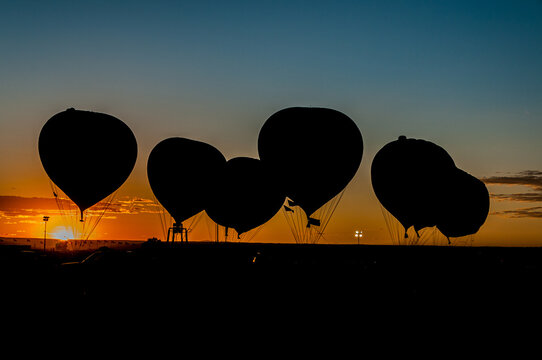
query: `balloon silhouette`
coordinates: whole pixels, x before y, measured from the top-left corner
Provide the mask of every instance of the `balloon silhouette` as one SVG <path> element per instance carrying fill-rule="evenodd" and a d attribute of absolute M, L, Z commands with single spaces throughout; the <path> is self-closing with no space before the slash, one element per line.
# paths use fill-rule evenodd
<path fill-rule="evenodd" d="M 185 220 L 204 210 L 209 200 L 210 181 L 221 171 L 226 161 L 221 152 L 211 145 L 201 142 L 184 138 L 175 137 L 163 140 L 154 147 L 149 156 L 147 164 L 147 175 L 152 190 L 157 199 L 171 215 L 177 223 L 181 223 Z"/>
<path fill-rule="evenodd" d="M 413 225 L 416 231 L 426 227 L 435 226 L 438 220 L 442 201 L 443 181 L 450 172 L 456 169 L 453 159 L 444 149 L 437 145 L 428 141 L 417 139 L 411 139 L 401 136 L 398 140 L 388 143 L 375 155 L 371 167 L 371 177 L 373 189 L 382 206 L 394 216 L 404 226 L 406 238 L 406 230 Z"/>
<path fill-rule="evenodd" d="M 276 185 L 273 175 L 260 160 L 246 157 L 237 157 L 226 162 L 220 173 L 216 177 L 213 185 L 212 196 L 206 211 L 210 218 L 217 223 L 223 226 L 235 229 L 239 235 L 263 224 L 272 218 L 281 208 L 285 199 L 285 195 Z"/>
<path fill-rule="evenodd" d="M 105 198 L 121 186 L 128 177 L 134 167 L 137 156 L 137 144 L 135 136 L 127 125 L 120 120 L 108 114 L 78 110 L 69 109 L 53 116 L 45 123 L 39 135 L 38 150 L 43 167 L 53 183 L 57 186 L 79 207 L 82 218 L 83 211 Z"/>
<path fill-rule="evenodd" d="M 489 193 L 484 183 L 471 175 L 460 169 L 455 169 L 445 181 L 447 185 L 442 188 L 443 207 L 440 218 L 436 225 L 441 232 L 447 237 L 460 237 L 476 233 L 484 223 L 488 215 L 490 203 Z"/>
<path fill-rule="evenodd" d="M 283 189 L 285 194 L 309 216 L 342 191 L 354 176 L 361 163 L 363 151 L 363 139 L 360 131 L 354 122 L 346 115 L 333 109 L 308 107 L 291 107 L 279 111 L 272 115 L 264 124 L 260 131 L 258 141 L 258 150 L 260 158 L 274 173 L 280 175 L 280 185 Z"/>

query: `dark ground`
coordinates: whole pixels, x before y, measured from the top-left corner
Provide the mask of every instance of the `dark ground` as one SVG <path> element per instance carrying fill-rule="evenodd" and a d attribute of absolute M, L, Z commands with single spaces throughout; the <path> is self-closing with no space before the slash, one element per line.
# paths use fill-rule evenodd
<path fill-rule="evenodd" d="M 14 315 L 15 321 L 3 325 L 14 334 L 33 333 L 35 327 L 57 325 L 64 335 L 107 333 L 112 338 L 131 332 L 137 333 L 131 340 L 131 349 L 148 336 L 162 336 L 188 332 L 199 337 L 226 337 L 237 339 L 241 333 L 252 338 L 275 335 L 277 341 L 317 335 L 326 337 L 358 334 L 362 331 L 381 340 L 400 337 L 427 341 L 429 337 L 446 342 L 459 337 L 478 338 L 484 332 L 515 332 L 530 323 L 538 324 L 534 317 L 542 307 L 542 248 L 319 245 L 238 243 L 192 243 L 184 244 L 149 243 L 134 251 L 101 250 L 93 261 L 78 263 L 91 253 L 46 253 L 13 247 L 0 247 L 0 268 L 2 279 L 0 298 L 2 320 Z"/>
<path fill-rule="evenodd" d="M 268 244 L 246 243 L 194 243 L 184 244 L 146 244 L 140 248 L 129 252 L 109 249 L 94 261 L 80 264 L 63 264 L 83 260 L 90 253 L 46 253 L 13 247 L 0 247 L 0 269 L 2 274 L 4 299 L 11 298 L 57 299 L 61 301 L 94 301 L 123 300 L 156 302 L 163 298 L 172 303 L 191 305 L 205 303 L 232 303 L 250 301 L 278 301 L 311 302 L 328 296 L 348 302 L 385 301 L 441 301 L 451 303 L 500 299 L 538 299 L 542 282 L 542 248 L 479 247 L 385 246 Z"/>
<path fill-rule="evenodd" d="M 46 253 L 13 247 L 0 247 L 0 268 L 2 279 L 0 298 L 3 329 L 20 339 L 36 339 L 48 335 L 58 345 L 73 337 L 82 343 L 113 342 L 135 351 L 157 337 L 159 344 L 167 336 L 178 352 L 191 341 L 181 336 L 188 333 L 199 339 L 226 339 L 244 349 L 256 339 L 268 339 L 273 344 L 257 345 L 256 357 L 289 340 L 303 346 L 299 339 L 338 338 L 358 348 L 373 345 L 381 352 L 398 351 L 404 354 L 405 348 L 396 346 L 402 338 L 416 354 L 429 344 L 443 344 L 438 353 L 448 352 L 460 344 L 469 344 L 489 335 L 493 349 L 500 346 L 493 334 L 536 333 L 539 323 L 536 317 L 542 307 L 542 248 L 319 245 L 236 243 L 194 243 L 183 244 L 150 243 L 134 251 L 105 250 L 98 253 L 94 261 L 79 264 L 89 253 Z M 374 339 L 389 343 L 382 348 Z M 80 352 L 89 346 L 81 345 Z M 313 341 L 311 349 L 318 349 Z"/>

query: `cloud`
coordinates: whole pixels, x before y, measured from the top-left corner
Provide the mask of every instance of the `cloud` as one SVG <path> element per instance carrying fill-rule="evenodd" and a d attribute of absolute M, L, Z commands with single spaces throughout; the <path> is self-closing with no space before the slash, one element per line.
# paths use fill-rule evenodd
<path fill-rule="evenodd" d="M 480 179 L 487 185 L 498 185 L 521 186 L 525 187 L 527 191 L 512 193 L 491 193 L 491 198 L 498 201 L 506 201 L 521 202 L 538 203 L 542 203 L 542 171 L 534 170 L 527 170 L 517 173 L 511 173 L 501 174 Z M 510 218 L 529 218 L 542 219 L 542 206 L 530 207 L 510 210 L 506 210 L 490 213 L 494 215 Z"/>
<path fill-rule="evenodd" d="M 539 207 L 521 208 L 523 209 L 508 210 L 496 212 L 493 212 L 492 215 L 496 215 L 511 218 L 533 218 L 542 219 L 542 206 L 537 206 Z"/>
<path fill-rule="evenodd" d="M 0 218 L 7 219 L 14 219 L 27 218 L 44 215 L 45 213 L 49 214 L 58 212 L 58 208 L 56 200 L 52 198 L 24 197 L 16 196 L 0 196 Z"/>
<path fill-rule="evenodd" d="M 78 211 L 76 206 L 69 199 L 57 198 L 24 197 L 18 196 L 0 196 L 0 219 L 2 219 L 4 224 L 11 224 L 34 221 L 44 215 L 59 215 L 67 214 L 71 210 L 75 216 L 78 216 Z M 95 205 L 86 211 L 87 216 L 92 216 L 101 215 L 105 212 L 104 218 L 113 218 L 117 215 L 128 215 L 160 213 L 163 211 L 160 205 L 156 204 L 153 200 L 136 197 L 124 197 L 110 203 L 102 202 Z M 59 211 L 59 206 L 64 209 Z"/>
<path fill-rule="evenodd" d="M 521 185 L 529 187 L 538 192 L 542 192 L 542 171 L 532 170 L 528 170 L 507 176 L 494 176 L 480 179 L 486 184 L 491 185 Z"/>
<path fill-rule="evenodd" d="M 491 197 L 499 201 L 506 201 L 529 202 L 542 202 L 542 192 L 532 192 L 528 193 L 524 193 L 502 194 L 491 194 Z"/>
<path fill-rule="evenodd" d="M 54 198 L 23 197 L 18 196 L 0 196 L 0 211 L 10 211 L 20 209 L 35 209 L 46 210 L 57 209 L 57 204 Z"/>
<path fill-rule="evenodd" d="M 105 203 L 101 203 L 97 204 L 90 209 L 90 211 L 95 212 L 103 212 L 104 208 L 108 213 L 125 214 L 130 214 L 132 215 L 146 213 L 161 213 L 162 211 L 160 205 L 155 203 L 153 200 L 136 197 L 123 197 L 123 198 L 115 200 L 109 204 Z"/>
<path fill-rule="evenodd" d="M 515 174 L 511 174 L 488 177 L 480 179 L 487 185 L 499 185 L 522 186 L 526 187 L 532 191 L 527 192 L 504 194 L 498 194 L 492 193 L 491 197 L 496 200 L 501 201 L 532 202 L 542 202 L 542 171 L 534 170 L 527 170 Z"/>

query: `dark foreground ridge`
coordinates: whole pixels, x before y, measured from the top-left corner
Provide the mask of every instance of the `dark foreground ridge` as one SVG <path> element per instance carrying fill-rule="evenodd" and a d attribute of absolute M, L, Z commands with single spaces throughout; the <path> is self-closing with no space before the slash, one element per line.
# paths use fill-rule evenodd
<path fill-rule="evenodd" d="M 540 301 L 539 286 L 542 276 L 542 248 L 472 247 L 312 245 L 242 243 L 164 243 L 146 244 L 130 252 L 104 248 L 94 252 L 89 258 L 90 253 L 45 253 L 10 247 L 0 247 L 0 266 L 4 280 L 2 286 L 3 299 L 39 301 L 45 299 L 52 301 L 101 304 L 127 301 L 143 305 L 164 302 L 177 306 L 213 306 L 217 304 L 314 304 L 371 303 L 438 302 L 456 305 L 511 300 Z"/>

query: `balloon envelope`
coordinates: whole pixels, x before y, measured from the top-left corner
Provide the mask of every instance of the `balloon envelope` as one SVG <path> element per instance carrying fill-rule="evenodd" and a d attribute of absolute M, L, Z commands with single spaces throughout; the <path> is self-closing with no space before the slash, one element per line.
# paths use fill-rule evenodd
<path fill-rule="evenodd" d="M 260 158 L 276 175 L 280 176 L 280 183 L 284 190 L 285 194 L 304 210 L 309 216 L 324 204 L 341 192 L 355 175 L 361 163 L 363 151 L 363 141 L 361 133 L 356 124 L 346 115 L 334 109 L 306 107 L 291 107 L 279 111 L 272 115 L 264 124 L 260 131 L 258 141 L 258 150 Z"/>
<path fill-rule="evenodd" d="M 388 143 L 375 155 L 371 167 L 371 177 L 373 189 L 382 206 L 387 210 L 402 224 L 406 231 L 411 225 L 417 230 L 430 226 L 436 226 L 442 201 L 442 191 L 443 184 L 442 179 L 446 178 L 448 173 L 456 169 L 453 159 L 443 148 L 431 142 L 418 139 L 411 139 L 401 136 L 398 140 Z"/>
<path fill-rule="evenodd" d="M 206 210 L 211 219 L 222 226 L 234 228 L 239 235 L 263 224 L 271 219 L 281 208 L 285 199 L 284 193 L 278 188 L 273 176 L 260 160 L 246 157 L 239 157 L 228 160 L 215 180 L 212 192 L 212 197 Z"/>
<path fill-rule="evenodd" d="M 446 185 L 443 189 L 442 195 L 444 206 L 442 211 L 440 220 L 436 224 L 439 230 L 447 237 L 459 237 L 473 234 L 477 232 L 483 224 L 488 216 L 490 204 L 489 193 L 484 183 L 471 175 L 460 169 L 456 169 L 446 180 Z"/>
<path fill-rule="evenodd" d="M 208 202 L 211 181 L 222 169 L 226 160 L 220 151 L 214 147 L 206 143 L 179 137 L 165 139 L 157 144 L 150 153 L 147 164 L 147 173 L 150 186 L 157 199 L 172 216 L 178 224 L 185 220 L 204 210 Z"/>
<path fill-rule="evenodd" d="M 135 164 L 137 156 L 137 144 L 135 136 L 127 125 L 120 120 L 110 115 L 101 113 L 69 109 L 55 115 L 48 120 L 41 130 L 38 145 L 39 155 L 44 168 L 50 178 L 79 208 L 81 212 L 105 198 L 121 186 L 130 174 Z"/>

